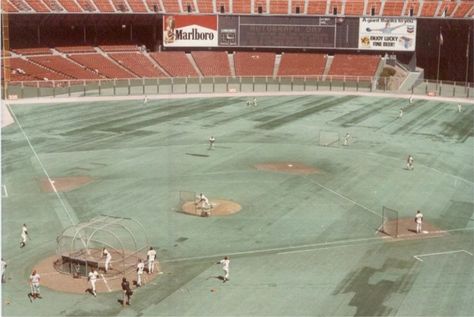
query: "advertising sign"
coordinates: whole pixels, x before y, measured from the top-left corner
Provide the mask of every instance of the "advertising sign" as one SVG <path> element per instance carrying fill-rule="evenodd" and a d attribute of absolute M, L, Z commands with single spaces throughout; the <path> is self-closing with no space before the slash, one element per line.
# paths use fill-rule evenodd
<path fill-rule="evenodd" d="M 218 35 L 217 16 L 177 15 L 164 16 L 163 23 L 163 43 L 165 47 L 214 47 L 218 46 Z"/>
<path fill-rule="evenodd" d="M 358 48 L 366 50 L 406 51 L 414 51 L 416 44 L 416 28 L 417 26 L 416 19 L 412 18 L 397 17 L 393 18 L 381 17 L 362 17 L 359 22 L 359 41 Z"/>

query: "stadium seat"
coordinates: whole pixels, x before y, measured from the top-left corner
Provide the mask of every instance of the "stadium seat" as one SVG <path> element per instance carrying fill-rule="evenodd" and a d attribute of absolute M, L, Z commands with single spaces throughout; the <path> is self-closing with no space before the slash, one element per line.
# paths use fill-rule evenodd
<path fill-rule="evenodd" d="M 204 77 L 209 76 L 230 76 L 231 74 L 229 65 L 228 56 L 226 52 L 219 52 L 197 51 L 193 51 L 192 54 L 193 58 Z"/>
<path fill-rule="evenodd" d="M 197 77 L 198 75 L 195 69 L 186 56 L 185 52 L 173 52 L 160 52 L 150 53 L 150 56 L 169 74 L 174 77 Z"/>
<path fill-rule="evenodd" d="M 272 76 L 275 62 L 275 53 L 269 52 L 236 52 L 234 56 L 234 60 L 235 66 L 236 76 Z"/>
<path fill-rule="evenodd" d="M 282 55 L 278 72 L 278 76 L 312 76 L 323 75 L 325 69 L 326 63 L 326 59 L 324 54 L 306 53 L 286 53 Z"/>

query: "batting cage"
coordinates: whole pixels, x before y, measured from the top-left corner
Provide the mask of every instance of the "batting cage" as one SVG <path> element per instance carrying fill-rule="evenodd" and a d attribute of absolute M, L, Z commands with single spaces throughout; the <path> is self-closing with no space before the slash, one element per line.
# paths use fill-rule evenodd
<path fill-rule="evenodd" d="M 76 276 L 86 276 L 92 270 L 105 271 L 105 261 L 104 248 L 110 253 L 111 257 L 107 272 L 107 276 L 125 275 L 129 271 L 135 269 L 139 259 L 145 259 L 147 250 L 150 244 L 143 225 L 139 222 L 133 219 L 105 215 L 101 215 L 90 220 L 67 228 L 57 237 L 57 253 L 58 259 L 55 263 L 55 267 L 59 272 L 66 273 Z"/>
<path fill-rule="evenodd" d="M 197 192 L 189 191 L 179 191 L 178 207 L 177 208 L 178 211 L 197 215 L 198 213 L 196 206 L 198 199 L 196 193 Z"/>
<path fill-rule="evenodd" d="M 340 145 L 340 136 L 338 132 L 332 131 L 327 131 L 321 130 L 319 131 L 319 135 L 318 144 L 321 146 L 329 146 L 336 147 Z"/>
<path fill-rule="evenodd" d="M 380 228 L 380 231 L 386 234 L 395 238 L 397 238 L 399 234 L 399 214 L 396 210 L 383 206 L 382 209 L 382 224 Z"/>

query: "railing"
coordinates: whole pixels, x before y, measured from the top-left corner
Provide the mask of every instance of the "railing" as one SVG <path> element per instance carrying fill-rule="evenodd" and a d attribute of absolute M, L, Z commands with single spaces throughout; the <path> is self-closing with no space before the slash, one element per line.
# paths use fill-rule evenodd
<path fill-rule="evenodd" d="M 292 76 L 288 77 L 216 77 L 190 78 L 152 78 L 85 80 L 8 82 L 6 93 L 7 98 L 12 99 L 47 97 L 113 96 L 176 94 L 200 93 L 273 92 L 324 91 L 348 91 L 406 93 L 429 95 L 437 95 L 447 97 L 474 98 L 474 84 L 470 83 L 466 86 L 451 82 L 443 82 L 435 83 L 428 81 L 420 81 L 409 91 L 399 91 L 402 78 L 384 78 L 353 76 Z"/>

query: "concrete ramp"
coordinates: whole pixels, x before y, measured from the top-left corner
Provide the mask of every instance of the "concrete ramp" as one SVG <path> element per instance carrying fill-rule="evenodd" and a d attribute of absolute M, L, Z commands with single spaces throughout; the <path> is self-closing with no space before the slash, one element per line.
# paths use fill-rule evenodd
<path fill-rule="evenodd" d="M 1 126 L 2 128 L 7 126 L 13 123 L 14 121 L 14 120 L 4 101 L 2 101 L 1 106 Z"/>

